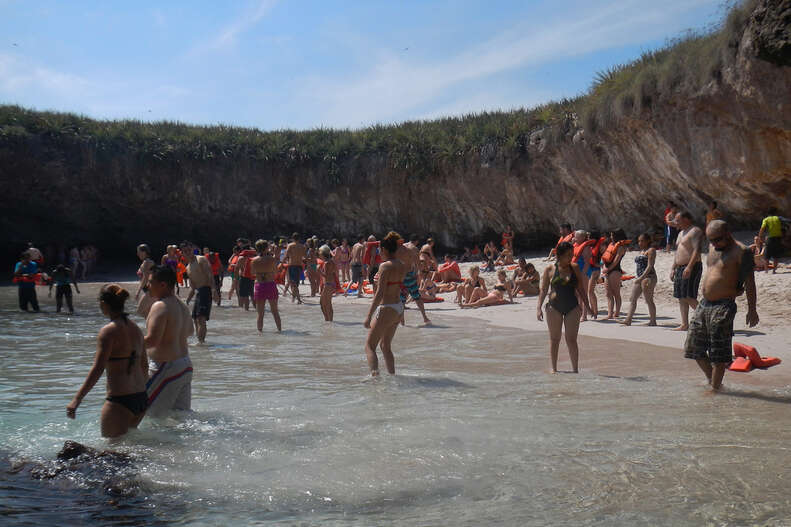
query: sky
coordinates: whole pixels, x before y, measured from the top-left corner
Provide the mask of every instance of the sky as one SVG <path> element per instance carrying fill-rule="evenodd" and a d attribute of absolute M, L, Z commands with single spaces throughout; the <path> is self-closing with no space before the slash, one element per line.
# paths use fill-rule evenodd
<path fill-rule="evenodd" d="M 720 21 L 724 0 L 487 0 L 347 0 L 301 0 L 157 1 L 111 2 L 0 0 L 0 104 L 15 104 L 34 109 L 77 113 L 100 119 L 170 120 L 203 125 L 224 124 L 265 129 L 359 128 L 371 125 L 533 106 L 586 92 L 596 72 L 634 59 L 691 29 L 702 29 Z"/>

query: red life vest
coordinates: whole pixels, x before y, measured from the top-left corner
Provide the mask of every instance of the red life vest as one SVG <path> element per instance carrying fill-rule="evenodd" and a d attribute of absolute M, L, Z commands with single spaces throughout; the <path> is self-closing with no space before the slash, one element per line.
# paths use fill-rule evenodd
<path fill-rule="evenodd" d="M 240 273 L 240 276 L 250 279 L 254 279 L 255 278 L 251 271 L 252 258 L 254 258 L 257 254 L 255 250 L 247 249 L 240 252 L 240 257 L 245 257 L 244 266 Z"/>
<path fill-rule="evenodd" d="M 605 242 L 608 239 L 605 237 L 600 237 L 592 248 L 591 253 L 591 257 L 589 261 L 589 264 L 595 267 L 599 267 L 601 262 L 601 244 Z"/>
<path fill-rule="evenodd" d="M 365 251 L 362 262 L 365 265 L 372 265 L 372 256 L 374 265 L 379 265 L 382 261 L 379 251 L 380 241 L 373 241 L 371 242 L 365 242 Z"/>
<path fill-rule="evenodd" d="M 626 245 L 630 244 L 632 240 L 622 240 L 615 243 L 610 243 L 607 248 L 605 252 L 602 256 L 602 261 L 608 266 L 614 259 L 616 255 L 619 248 Z"/>
<path fill-rule="evenodd" d="M 217 276 L 219 274 L 221 266 L 221 262 L 218 253 L 214 252 L 215 253 L 209 253 L 208 259 L 211 266 L 213 275 Z"/>
<path fill-rule="evenodd" d="M 573 232 L 565 236 L 560 237 L 556 245 L 555 249 L 557 249 L 557 246 L 564 242 L 571 242 L 573 238 L 574 235 Z"/>

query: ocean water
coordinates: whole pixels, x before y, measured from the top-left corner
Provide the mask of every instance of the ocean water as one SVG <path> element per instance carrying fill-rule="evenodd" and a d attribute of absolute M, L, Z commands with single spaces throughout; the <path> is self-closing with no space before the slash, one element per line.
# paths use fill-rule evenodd
<path fill-rule="evenodd" d="M 625 375 L 593 365 L 592 357 L 609 353 L 607 346 L 582 344 L 581 374 L 548 375 L 547 334 L 492 327 L 474 320 L 441 316 L 447 305 L 433 305 L 434 328 L 418 328 L 419 314 L 408 310 L 408 327 L 399 329 L 394 342 L 397 376 L 368 379 L 364 353 L 364 307 L 335 302 L 336 323 L 324 323 L 318 305 L 297 306 L 281 299 L 284 333 L 277 335 L 268 315 L 263 335 L 255 331 L 255 314 L 230 307 L 213 308 L 206 345 L 193 345 L 193 414 L 155 421 L 146 418 L 139 429 L 112 443 L 99 436 L 98 416 L 105 392 L 101 379 L 70 421 L 64 410 L 91 367 L 97 331 L 105 321 L 98 311 L 95 286 L 86 285 L 77 299 L 78 316 L 57 315 L 41 287 L 38 295 L 48 314 L 17 313 L 15 288 L 0 289 L 0 525 L 15 525 L 455 525 L 788 525 L 791 521 L 791 440 L 791 391 L 788 387 L 733 389 L 727 395 L 707 396 L 695 366 L 673 355 L 679 366 Z M 129 463 L 73 466 L 47 479 L 36 475 L 58 468 L 53 458 L 66 440 L 129 454 Z M 618 353 L 658 353 L 635 347 Z M 569 367 L 563 347 L 560 368 Z"/>

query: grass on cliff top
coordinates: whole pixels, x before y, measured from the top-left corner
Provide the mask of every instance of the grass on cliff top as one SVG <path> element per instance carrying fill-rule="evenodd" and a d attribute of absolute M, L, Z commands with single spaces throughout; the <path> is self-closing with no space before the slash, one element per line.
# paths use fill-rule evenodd
<path fill-rule="evenodd" d="M 748 18 L 758 0 L 746 0 L 730 6 L 721 24 L 700 32 L 690 32 L 659 49 L 646 52 L 636 60 L 598 73 L 587 93 L 579 97 L 549 103 L 533 108 L 478 113 L 427 121 L 413 121 L 389 125 L 375 125 L 359 130 L 316 129 L 307 131 L 284 130 L 265 132 L 256 129 L 226 126 L 197 126 L 174 122 L 149 123 L 135 120 L 99 121 L 72 114 L 34 111 L 11 105 L 0 106 L 0 141 L 24 140 L 33 135 L 43 135 L 62 142 L 92 144 L 100 150 L 132 149 L 155 159 L 181 158 L 204 159 L 245 157 L 263 161 L 278 161 L 290 164 L 306 161 L 330 162 L 330 168 L 339 160 L 364 154 L 382 154 L 395 169 L 428 170 L 435 163 L 442 163 L 489 146 L 516 151 L 524 149 L 532 132 L 550 125 L 554 139 L 568 133 L 577 116 L 588 133 L 594 133 L 624 117 L 637 116 L 677 94 L 691 94 L 708 83 L 719 79 L 724 66 L 732 60 Z"/>

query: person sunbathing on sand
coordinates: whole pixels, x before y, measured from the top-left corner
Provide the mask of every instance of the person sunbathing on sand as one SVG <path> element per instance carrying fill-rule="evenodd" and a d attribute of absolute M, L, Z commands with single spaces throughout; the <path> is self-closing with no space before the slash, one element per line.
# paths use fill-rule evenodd
<path fill-rule="evenodd" d="M 499 266 L 508 265 L 512 265 L 515 263 L 513 257 L 513 252 L 509 247 L 505 247 L 500 254 L 500 256 L 496 259 L 495 264 Z"/>
<path fill-rule="evenodd" d="M 471 266 L 468 271 L 470 276 L 461 284 L 456 289 L 457 294 L 456 303 L 461 304 L 470 302 L 473 294 L 476 289 L 481 289 L 484 297 L 488 293 L 485 282 L 480 276 L 480 269 L 476 266 Z"/>
<path fill-rule="evenodd" d="M 514 297 L 521 291 L 526 296 L 533 296 L 539 294 L 540 284 L 540 276 L 532 263 L 526 263 L 525 258 L 520 258 L 518 262 L 519 267 L 514 271 L 512 279 L 514 286 L 512 293 Z"/>
<path fill-rule="evenodd" d="M 492 291 L 487 294 L 483 292 L 479 287 L 475 289 L 471 297 L 470 302 L 461 304 L 460 308 L 472 308 L 506 304 L 513 303 L 512 290 L 514 285 L 507 278 L 505 269 L 497 272 L 498 282 L 494 287 Z M 504 299 L 507 292 L 508 300 Z"/>

